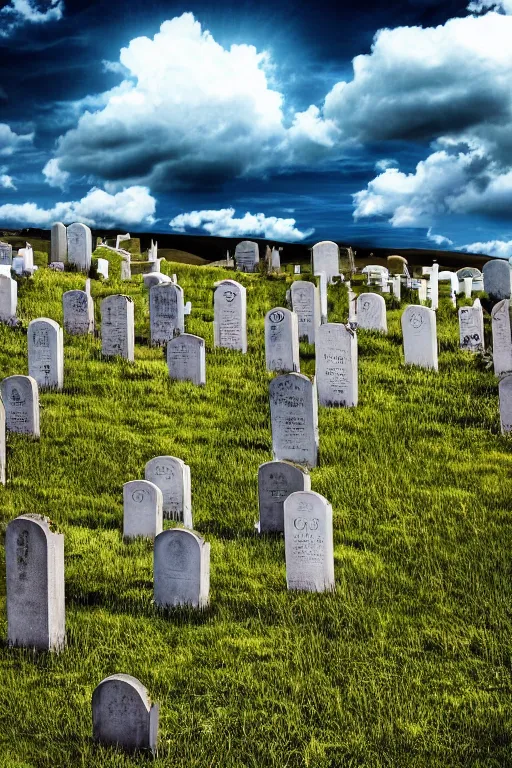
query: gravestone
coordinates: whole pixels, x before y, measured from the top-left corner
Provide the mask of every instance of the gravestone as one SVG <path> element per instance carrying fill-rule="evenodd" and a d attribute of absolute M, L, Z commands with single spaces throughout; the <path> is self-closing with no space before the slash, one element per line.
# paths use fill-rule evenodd
<path fill-rule="evenodd" d="M 294 274 L 296 275 L 300 275 L 301 273 L 301 265 L 294 265 Z"/>
<path fill-rule="evenodd" d="M 300 371 L 299 350 L 298 325 L 297 316 L 288 309 L 277 307 L 266 313 L 264 324 L 265 330 L 265 340 L 266 370 L 271 371 Z"/>
<path fill-rule="evenodd" d="M 28 243 L 26 243 L 26 247 L 18 250 L 18 257 L 23 259 L 23 271 L 31 275 L 35 269 L 33 259 L 33 251 L 32 246 Z"/>
<path fill-rule="evenodd" d="M 169 341 L 167 345 L 167 362 L 170 379 L 189 381 L 197 385 L 205 385 L 206 381 L 205 360 L 205 343 L 204 339 L 194 335 L 184 333 L 179 336 Z"/>
<path fill-rule="evenodd" d="M 91 266 L 92 252 L 92 235 L 89 227 L 81 223 L 74 223 L 67 227 L 67 259 L 69 264 L 74 264 L 78 270 L 88 272 Z"/>
<path fill-rule="evenodd" d="M 106 281 L 109 276 L 109 263 L 107 259 L 99 258 L 97 260 L 97 273 L 102 276 Z"/>
<path fill-rule="evenodd" d="M 358 401 L 358 354 L 356 333 L 342 324 L 334 323 L 327 323 L 319 327 L 317 335 L 316 348 L 316 376 L 318 391 L 318 398 L 320 406 L 351 407 L 357 406 Z"/>
<path fill-rule="evenodd" d="M 0 322 L 11 322 L 16 318 L 17 302 L 17 282 L 9 276 L 1 275 L 0 278 Z"/>
<path fill-rule="evenodd" d="M 172 283 L 171 278 L 167 275 L 157 272 L 151 272 L 143 275 L 143 279 L 144 287 L 150 290 L 152 287 L 157 286 L 163 284 L 168 284 Z"/>
<path fill-rule="evenodd" d="M 148 749 L 155 751 L 157 745 L 158 733 L 159 705 L 151 702 L 147 690 L 137 678 L 124 674 L 116 674 L 103 679 L 93 692 L 92 701 L 93 739 L 97 742 L 106 746 L 118 746 L 129 751 Z"/>
<path fill-rule="evenodd" d="M 426 279 L 422 279 L 418 282 L 420 283 L 418 289 L 418 300 L 421 302 L 426 302 L 427 300 L 428 287 L 428 283 Z"/>
<path fill-rule="evenodd" d="M 320 316 L 322 324 L 327 322 L 328 308 L 328 284 L 327 277 L 326 273 L 319 273 L 319 283 L 320 309 Z"/>
<path fill-rule="evenodd" d="M 278 248 L 274 248 L 271 253 L 271 268 L 278 271 L 281 269 L 280 256 L 280 252 Z"/>
<path fill-rule="evenodd" d="M 314 245 L 312 249 L 312 267 L 314 275 L 319 275 L 324 272 L 329 282 L 333 275 L 339 275 L 339 249 L 336 243 L 329 241 L 323 241 Z"/>
<path fill-rule="evenodd" d="M 298 325 L 298 333 L 300 339 L 306 339 L 310 344 L 314 344 L 316 331 L 320 324 L 320 301 L 319 290 L 314 283 L 307 281 L 294 281 L 291 286 L 290 293 L 292 308 L 293 312 L 297 315 Z"/>
<path fill-rule="evenodd" d="M 256 271 L 259 263 L 259 251 L 258 244 L 252 241 L 243 241 L 238 243 L 235 249 L 235 257 L 236 267 L 238 271 L 247 272 L 252 273 Z"/>
<path fill-rule="evenodd" d="M 120 271 L 120 280 L 131 280 L 131 259 L 129 253 L 128 255 L 122 254 L 121 266 Z"/>
<path fill-rule="evenodd" d="M 192 306 L 191 301 L 187 301 L 184 306 L 184 315 L 187 316 L 191 314 L 192 310 Z"/>
<path fill-rule="evenodd" d="M 512 374 L 508 374 L 501 379 L 499 383 L 499 394 L 500 416 L 502 434 L 504 434 L 512 432 Z"/>
<path fill-rule="evenodd" d="M 316 382 L 312 383 L 307 377 L 299 373 L 288 373 L 276 377 L 269 384 L 273 454 L 275 460 L 283 460 L 309 467 L 316 467 L 318 458 L 318 416 Z"/>
<path fill-rule="evenodd" d="M 393 294 L 400 302 L 401 298 L 401 279 L 400 275 L 396 275 L 392 277 L 392 282 Z"/>
<path fill-rule="evenodd" d="M 184 297 L 183 290 L 180 286 L 168 283 L 150 287 L 150 322 L 151 344 L 156 345 L 161 345 L 173 338 L 174 336 L 184 332 Z"/>
<path fill-rule="evenodd" d="M 12 245 L 8 243 L 2 242 L 0 240 L 0 265 L 5 265 L 12 266 Z"/>
<path fill-rule="evenodd" d="M 430 290 L 431 310 L 438 310 L 439 296 L 439 266 L 437 263 L 433 263 L 428 286 Z"/>
<path fill-rule="evenodd" d="M 153 483 L 146 480 L 134 480 L 123 484 L 123 538 L 143 537 L 154 538 L 163 530 L 163 495 L 161 490 Z"/>
<path fill-rule="evenodd" d="M 333 535 L 333 523 L 332 508 L 329 502 L 320 494 L 310 491 L 291 493 L 284 503 L 284 530 L 287 588 L 291 590 L 299 590 L 319 592 L 333 589 L 335 585 Z"/>
<path fill-rule="evenodd" d="M 217 285 L 214 295 L 214 346 L 237 350 L 246 353 L 247 349 L 246 293 L 245 287 L 232 280 L 223 280 Z"/>
<path fill-rule="evenodd" d="M 460 348 L 471 352 L 484 351 L 484 328 L 483 311 L 478 298 L 472 307 L 460 307 L 458 311 L 459 318 Z"/>
<path fill-rule="evenodd" d="M 23 274 L 24 268 L 24 260 L 23 256 L 15 256 L 17 257 L 13 257 L 12 264 L 12 269 L 16 274 L 21 276 Z"/>
<path fill-rule="evenodd" d="M 464 294 L 465 298 L 471 298 L 473 286 L 473 278 L 471 277 L 464 277 L 462 281 L 463 285 Z"/>
<path fill-rule="evenodd" d="M 276 532 L 284 532 L 284 501 L 292 493 L 299 491 L 309 491 L 311 486 L 310 475 L 301 468 L 287 462 L 279 461 L 271 461 L 260 465 L 258 471 L 259 521 L 259 533 Z"/>
<path fill-rule="evenodd" d="M 64 573 L 64 536 L 51 531 L 49 518 L 33 514 L 22 514 L 7 525 L 5 537 L 6 570 L 7 574 L 7 635 L 9 644 L 44 650 L 61 650 L 65 644 L 65 596 Z"/>
<path fill-rule="evenodd" d="M 56 272 L 64 272 L 65 270 L 65 264 L 62 262 L 53 262 L 48 265 L 50 269 Z"/>
<path fill-rule="evenodd" d="M 58 262 L 67 263 L 67 233 L 65 225 L 60 222 L 55 222 L 51 228 L 51 246 L 50 263 Z"/>
<path fill-rule="evenodd" d="M 145 467 L 145 479 L 155 484 L 163 492 L 163 518 L 182 522 L 186 528 L 193 528 L 191 502 L 191 484 L 190 467 L 178 458 L 170 456 L 159 456 L 148 461 Z"/>
<path fill-rule="evenodd" d="M 415 305 L 411 305 L 406 308 L 401 317 L 401 322 L 405 363 L 426 368 L 438 369 L 436 318 L 434 310 L 426 307 Z"/>
<path fill-rule="evenodd" d="M 4 485 L 6 484 L 6 414 L 4 405 L 0 399 L 0 483 Z"/>
<path fill-rule="evenodd" d="M 494 306 L 491 313 L 492 323 L 493 357 L 494 372 L 496 376 L 500 376 L 504 374 L 512 371 L 512 324 L 511 320 L 512 308 L 510 299 L 503 299 Z"/>
<path fill-rule="evenodd" d="M 120 246 L 120 243 L 123 242 L 131 240 L 130 232 L 125 234 L 118 234 L 116 237 L 116 242 L 115 249 L 118 250 Z"/>
<path fill-rule="evenodd" d="M 63 386 L 64 370 L 64 360 L 63 331 L 57 322 L 48 318 L 38 318 L 29 323 L 27 332 L 28 344 L 28 360 L 29 376 L 33 377 L 38 385 L 39 389 L 55 388 L 60 390 Z"/>
<path fill-rule="evenodd" d="M 1 397 L 5 407 L 6 427 L 8 431 L 28 434 L 38 438 L 40 434 L 39 419 L 39 398 L 37 382 L 30 376 L 15 375 L 3 379 L 1 383 Z"/>
<path fill-rule="evenodd" d="M 0 275 L 3 276 L 10 278 L 12 277 L 12 266 L 3 264 L 5 265 L 0 264 Z"/>
<path fill-rule="evenodd" d="M 483 277 L 484 289 L 491 301 L 498 302 L 504 299 L 509 299 L 511 296 L 511 280 L 509 263 L 505 260 L 496 259 L 491 261 L 486 262 L 483 267 Z"/>
<path fill-rule="evenodd" d="M 78 335 L 92 333 L 94 332 L 94 306 L 92 297 L 86 291 L 76 290 L 72 290 L 63 293 L 63 306 L 64 328 L 69 334 Z"/>
<path fill-rule="evenodd" d="M 351 283 L 349 282 L 347 283 L 348 303 L 348 320 L 349 324 L 357 324 L 357 314 L 356 310 L 357 306 L 357 296 L 351 287 Z"/>
<path fill-rule="evenodd" d="M 154 548 L 154 600 L 155 604 L 163 607 L 189 605 L 196 608 L 203 608 L 208 605 L 209 597 L 210 557 L 210 544 L 205 542 L 203 538 L 189 530 L 177 528 L 173 528 L 164 531 L 156 537 Z"/>
<path fill-rule="evenodd" d="M 357 320 L 358 328 L 369 330 L 374 330 L 386 334 L 387 330 L 386 304 L 384 299 L 381 295 L 373 293 L 361 293 L 357 299 Z"/>
<path fill-rule="evenodd" d="M 101 303 L 101 320 L 102 354 L 106 356 L 120 356 L 130 361 L 134 361 L 134 305 L 132 297 L 121 295 L 112 295 L 105 298 Z"/>

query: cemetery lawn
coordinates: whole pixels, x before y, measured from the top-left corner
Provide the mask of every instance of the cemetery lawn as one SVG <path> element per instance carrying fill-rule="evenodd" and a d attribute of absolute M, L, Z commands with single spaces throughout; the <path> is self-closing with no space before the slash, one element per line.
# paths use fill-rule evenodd
<path fill-rule="evenodd" d="M 129 283 L 91 281 L 99 328 L 99 300 L 111 293 L 126 293 L 135 299 L 136 363 L 101 359 L 100 340 L 65 336 L 64 392 L 41 394 L 41 440 L 33 441 L 22 435 L 8 434 L 7 487 L 0 487 L 1 528 L 22 512 L 46 514 L 65 535 L 67 649 L 59 655 L 6 647 L 5 556 L 1 547 L 0 766 L 10 768 L 95 768 L 137 766 L 185 768 L 322 768 L 344 766 L 439 768 L 512 766 L 512 441 L 500 435 L 497 380 L 477 359 L 459 349 L 456 311 L 443 305 L 438 314 L 439 373 L 403 367 L 399 309 L 388 311 L 389 336 L 359 331 L 360 403 L 356 409 L 319 409 L 320 466 L 312 471 L 312 489 L 324 495 L 333 506 L 336 591 L 314 595 L 286 591 L 284 538 L 256 535 L 258 465 L 272 458 L 263 319 L 267 310 L 283 304 L 291 276 L 235 275 L 247 288 L 249 354 L 213 349 L 213 282 L 234 275 L 226 270 L 162 262 L 163 271 L 176 274 L 193 309 L 186 330 L 207 339 L 207 387 L 169 381 L 162 350 L 149 347 L 148 295 L 138 275 Z M 160 454 L 176 455 L 191 466 L 194 528 L 211 543 L 210 609 L 198 614 L 192 610 L 158 611 L 152 603 L 152 544 L 144 541 L 122 544 L 122 486 L 125 481 L 144 477 L 145 462 Z M 158 755 L 131 755 L 92 743 L 91 693 L 102 679 L 118 671 L 138 677 L 161 707 Z M 40 269 L 32 280 L 19 285 L 19 330 L 0 325 L 0 377 L 28 373 L 26 325 L 42 315 L 62 323 L 62 291 L 84 287 L 84 276 Z M 330 287 L 330 321 L 347 321 L 346 288 Z M 314 348 L 301 344 L 301 372 L 314 373 Z"/>

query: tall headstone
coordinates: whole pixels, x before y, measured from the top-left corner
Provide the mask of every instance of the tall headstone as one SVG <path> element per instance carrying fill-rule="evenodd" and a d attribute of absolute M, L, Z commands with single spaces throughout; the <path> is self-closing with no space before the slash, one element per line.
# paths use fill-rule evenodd
<path fill-rule="evenodd" d="M 318 401 L 321 406 L 350 407 L 358 406 L 358 354 L 356 333 L 342 324 L 334 323 L 327 323 L 320 327 L 317 334 L 316 349 L 316 378 L 318 390 Z"/>
<path fill-rule="evenodd" d="M 299 491 L 288 496 L 284 503 L 284 531 L 287 587 L 291 590 L 299 590 L 319 592 L 335 588 L 332 506 L 324 497 L 313 491 Z"/>
<path fill-rule="evenodd" d="M 131 280 L 131 259 L 129 254 L 124 254 L 122 255 L 120 275 L 121 280 Z"/>
<path fill-rule="evenodd" d="M 89 227 L 81 223 L 74 223 L 67 227 L 67 243 L 68 263 L 76 266 L 78 270 L 88 272 L 91 266 L 92 252 L 92 235 Z"/>
<path fill-rule="evenodd" d="M 473 286 L 473 278 L 471 277 L 464 277 L 462 281 L 463 285 L 464 294 L 465 298 L 471 298 Z"/>
<path fill-rule="evenodd" d="M 265 339 L 266 367 L 268 371 L 300 371 L 298 325 L 297 315 L 286 308 L 276 307 L 268 312 L 265 317 Z"/>
<path fill-rule="evenodd" d="M 32 274 L 34 270 L 33 251 L 32 246 L 27 242 L 25 248 L 19 249 L 18 252 L 18 257 L 23 258 L 23 267 L 22 272 Z"/>
<path fill-rule="evenodd" d="M 205 385 L 206 381 L 205 344 L 204 339 L 194 335 L 184 333 L 179 336 L 169 341 L 166 348 L 168 369 L 170 378 L 178 380 L 189 381 L 197 385 Z"/>
<path fill-rule="evenodd" d="M 178 528 L 174 528 L 163 531 L 156 537 L 154 548 L 154 598 L 155 604 L 164 607 L 170 607 L 188 605 L 197 608 L 203 608 L 208 605 L 209 597 L 210 555 L 210 544 L 194 532 Z"/>
<path fill-rule="evenodd" d="M 67 233 L 65 225 L 60 222 L 55 222 L 51 228 L 51 247 L 50 262 L 58 262 L 67 263 Z"/>
<path fill-rule="evenodd" d="M 97 260 L 97 273 L 102 276 L 106 281 L 109 276 L 109 262 L 107 259 L 99 258 Z"/>
<path fill-rule="evenodd" d="M 503 299 L 494 306 L 491 313 L 492 321 L 493 357 L 494 372 L 496 376 L 500 376 L 504 374 L 512 371 L 512 302 L 508 299 Z"/>
<path fill-rule="evenodd" d="M 38 385 L 39 389 L 53 388 L 61 390 L 63 386 L 64 365 L 63 330 L 57 322 L 48 318 L 38 318 L 29 323 L 27 332 L 28 344 L 28 360 L 29 376 L 33 377 Z"/>
<path fill-rule="evenodd" d="M 419 280 L 418 293 L 418 300 L 423 303 L 427 301 L 428 285 L 426 278 Z"/>
<path fill-rule="evenodd" d="M 6 427 L 7 431 L 28 434 L 38 438 L 40 434 L 39 417 L 39 398 L 37 382 L 31 376 L 15 375 L 3 379 L 0 385 L 1 397 L 5 407 Z"/>
<path fill-rule="evenodd" d="M 134 480 L 123 484 L 123 538 L 143 537 L 154 538 L 163 530 L 163 495 L 161 490 L 153 483 L 146 480 Z"/>
<path fill-rule="evenodd" d="M 163 512 L 164 518 L 183 522 L 185 527 L 192 528 L 191 485 L 190 467 L 178 458 L 170 456 L 159 456 L 148 461 L 145 467 L 145 479 L 155 484 L 163 492 Z"/>
<path fill-rule="evenodd" d="M 0 322 L 11 322 L 16 318 L 17 302 L 17 282 L 9 276 L 4 275 L 0 275 Z"/>
<path fill-rule="evenodd" d="M 503 434 L 512 432 L 512 374 L 508 374 L 501 379 L 499 383 L 499 398 L 500 410 L 501 430 Z"/>
<path fill-rule="evenodd" d="M 157 745 L 158 733 L 159 703 L 152 704 L 147 690 L 137 678 L 124 674 L 116 674 L 106 678 L 94 689 L 92 700 L 93 740 L 106 746 L 117 746 L 130 751 L 149 749 L 154 752 Z"/>
<path fill-rule="evenodd" d="M 509 299 L 511 296 L 511 285 L 510 268 L 507 261 L 499 259 L 495 259 L 484 264 L 483 273 L 484 290 L 493 302 L 498 302 L 504 299 Z"/>
<path fill-rule="evenodd" d="M 64 535 L 52 532 L 48 518 L 33 514 L 23 514 L 10 522 L 6 528 L 5 543 L 7 582 L 7 631 L 9 644 L 44 650 L 61 650 L 65 644 L 64 540 Z"/>
<path fill-rule="evenodd" d="M 271 266 L 273 270 L 275 270 L 279 271 L 281 268 L 280 256 L 280 252 L 278 248 L 273 248 L 271 254 Z"/>
<path fill-rule="evenodd" d="M 348 297 L 348 320 L 349 324 L 353 324 L 357 323 L 357 294 L 352 290 L 350 281 L 347 285 Z"/>
<path fill-rule="evenodd" d="M 320 311 L 321 323 L 327 323 L 328 317 L 328 281 L 327 274 L 323 272 L 319 274 L 319 285 L 320 307 Z"/>
<path fill-rule="evenodd" d="M 460 307 L 458 311 L 459 319 L 460 343 L 460 348 L 472 352 L 484 351 L 484 328 L 483 311 L 478 298 L 472 307 Z"/>
<path fill-rule="evenodd" d="M 102 354 L 106 356 L 120 356 L 130 361 L 134 361 L 134 305 L 132 297 L 121 295 L 112 295 L 105 298 L 101 303 L 101 320 Z"/>
<path fill-rule="evenodd" d="M 151 343 L 155 345 L 162 345 L 185 330 L 184 321 L 184 297 L 183 290 L 180 286 L 169 283 L 154 285 L 150 290 L 150 321 Z"/>
<path fill-rule="evenodd" d="M 400 302 L 401 298 L 401 276 L 399 275 L 394 275 L 392 278 L 392 282 L 393 294 Z"/>
<path fill-rule="evenodd" d="M 374 330 L 386 334 L 387 330 L 386 304 L 383 296 L 375 293 L 361 293 L 357 299 L 357 320 L 358 328 L 369 330 Z"/>
<path fill-rule="evenodd" d="M 335 275 L 339 275 L 339 248 L 337 244 L 331 241 L 323 241 L 314 245 L 312 249 L 312 266 L 314 275 L 325 273 L 328 281 Z"/>
<path fill-rule="evenodd" d="M 272 440 L 274 459 L 288 461 L 309 467 L 316 467 L 318 458 L 318 409 L 316 383 L 312 383 L 307 377 L 299 373 L 288 373 L 276 377 L 270 383 L 270 403 Z"/>
<path fill-rule="evenodd" d="M 290 291 L 292 310 L 297 315 L 298 323 L 298 331 L 300 339 L 305 339 L 311 344 L 315 343 L 316 330 L 320 325 L 320 301 L 319 290 L 314 283 L 307 281 L 293 281 Z"/>
<path fill-rule="evenodd" d="M 438 369 L 437 339 L 436 324 L 436 316 L 433 309 L 417 305 L 411 305 L 406 308 L 401 317 L 401 322 L 405 363 L 426 368 Z"/>
<path fill-rule="evenodd" d="M 12 245 L 8 243 L 2 242 L 0 240 L 0 264 L 3 265 L 8 265 L 8 266 L 12 265 Z"/>
<path fill-rule="evenodd" d="M 238 243 L 235 250 L 235 257 L 236 267 L 238 271 L 253 273 L 257 270 L 259 262 L 259 252 L 258 243 L 251 241 L 243 241 Z"/>
<path fill-rule="evenodd" d="M 301 265 L 294 265 L 294 274 L 296 275 L 300 275 L 301 273 Z"/>
<path fill-rule="evenodd" d="M 0 399 L 0 483 L 4 485 L 6 484 L 6 413 L 4 405 Z"/>
<path fill-rule="evenodd" d="M 78 335 L 92 333 L 94 332 L 94 306 L 92 297 L 86 291 L 76 290 L 72 290 L 63 293 L 63 306 L 64 328 L 69 334 Z"/>
<path fill-rule="evenodd" d="M 131 240 L 130 232 L 125 234 L 118 234 L 116 237 L 116 243 L 115 247 L 117 251 L 120 247 L 120 243 L 126 241 Z"/>
<path fill-rule="evenodd" d="M 438 309 L 439 297 L 439 265 L 436 263 L 434 263 L 430 275 L 429 285 L 430 289 L 431 309 L 436 310 Z"/>
<path fill-rule="evenodd" d="M 284 502 L 289 495 L 297 491 L 309 491 L 311 486 L 310 475 L 303 469 L 288 462 L 280 461 L 271 461 L 260 465 L 258 471 L 259 521 L 259 533 L 276 532 L 284 532 Z"/>
<path fill-rule="evenodd" d="M 214 295 L 214 346 L 238 350 L 246 354 L 247 350 L 246 291 L 245 287 L 232 280 L 223 280 L 217 285 Z"/>

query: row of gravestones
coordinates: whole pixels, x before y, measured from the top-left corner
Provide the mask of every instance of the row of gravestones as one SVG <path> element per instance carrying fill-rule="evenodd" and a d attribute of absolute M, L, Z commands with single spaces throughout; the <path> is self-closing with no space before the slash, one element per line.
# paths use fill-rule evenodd
<path fill-rule="evenodd" d="M 311 250 L 312 254 L 313 275 L 317 275 L 324 274 L 329 282 L 335 277 L 339 275 L 339 248 L 336 243 L 329 241 L 323 241 L 314 245 Z M 238 243 L 235 249 L 235 260 L 238 271 L 253 273 L 257 271 L 259 266 L 259 248 L 257 243 L 252 241 L 243 241 Z M 280 258 L 279 249 L 274 248 L 270 255 L 269 262 L 272 269 L 280 269 Z M 299 270 L 295 269 L 296 274 L 300 274 L 300 267 Z"/>
<path fill-rule="evenodd" d="M 54 262 L 75 265 L 77 269 L 88 272 L 91 266 L 92 252 L 92 234 L 89 227 L 81 223 L 74 223 L 67 227 L 62 222 L 57 222 L 52 225 L 51 232 L 51 245 L 50 262 Z"/>

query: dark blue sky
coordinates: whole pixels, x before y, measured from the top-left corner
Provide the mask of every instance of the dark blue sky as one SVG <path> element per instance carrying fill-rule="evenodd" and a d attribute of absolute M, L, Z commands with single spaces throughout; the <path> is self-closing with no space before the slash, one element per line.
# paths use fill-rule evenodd
<path fill-rule="evenodd" d="M 12 0 L 0 4 L 0 226 L 49 226 L 55 220 L 136 231 L 186 232 L 297 241 L 333 239 L 379 246 L 461 248 L 512 257 L 512 0 L 460 2 L 453 0 L 402 0 L 387 7 L 369 0 L 346 4 L 245 2 L 187 3 L 75 2 L 71 0 Z"/>

